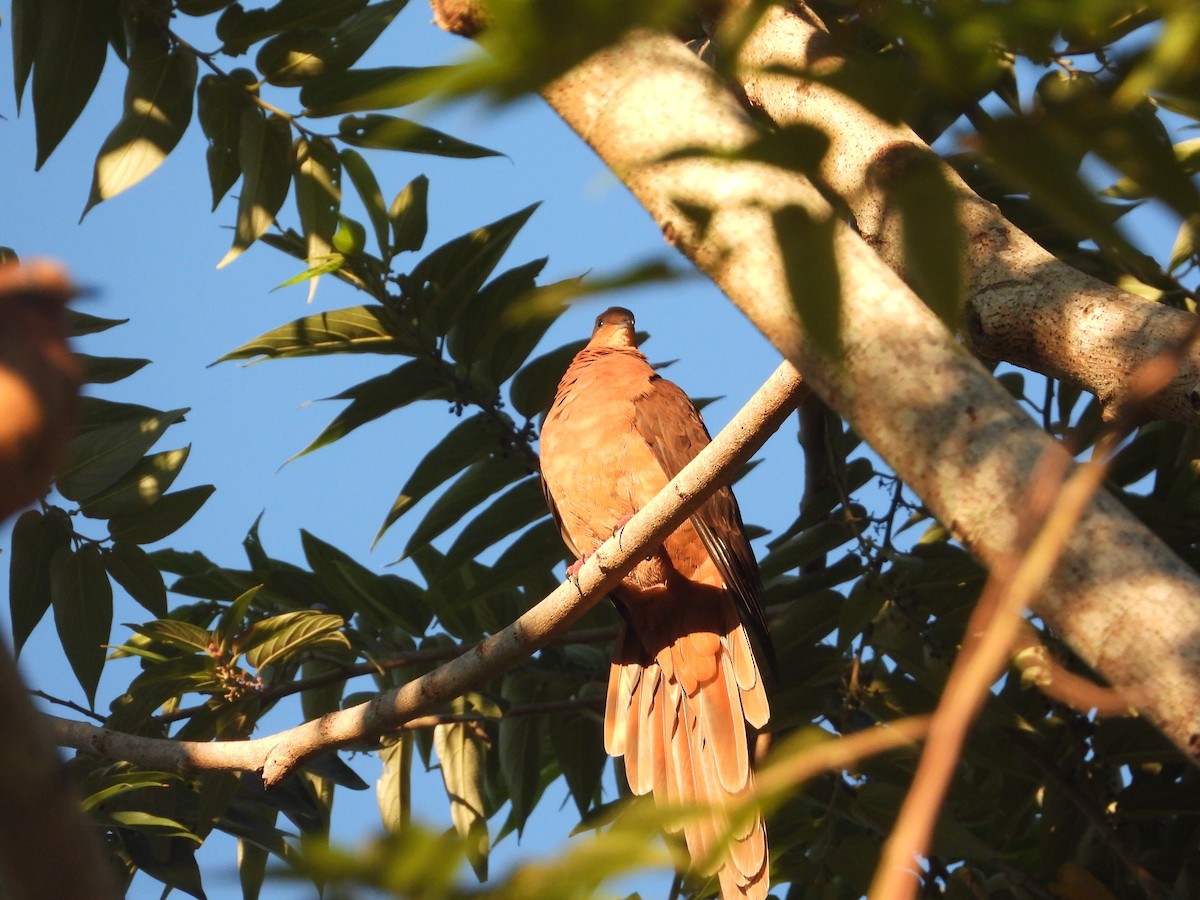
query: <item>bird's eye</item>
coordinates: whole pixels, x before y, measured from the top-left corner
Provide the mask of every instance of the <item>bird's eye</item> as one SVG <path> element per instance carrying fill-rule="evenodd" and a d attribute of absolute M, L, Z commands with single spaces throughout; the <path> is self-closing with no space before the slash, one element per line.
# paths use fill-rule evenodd
<path fill-rule="evenodd" d="M 603 317 L 601 316 L 596 319 L 594 327 L 599 328 L 603 323 Z"/>

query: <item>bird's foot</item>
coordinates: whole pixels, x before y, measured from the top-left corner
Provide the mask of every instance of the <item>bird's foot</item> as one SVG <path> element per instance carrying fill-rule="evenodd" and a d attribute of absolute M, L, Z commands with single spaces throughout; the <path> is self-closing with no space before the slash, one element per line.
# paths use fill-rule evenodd
<path fill-rule="evenodd" d="M 619 519 L 614 526 L 613 533 L 618 539 L 618 549 L 623 551 L 622 540 L 624 526 L 632 519 L 634 514 L 626 514 Z"/>
<path fill-rule="evenodd" d="M 576 588 L 580 590 L 579 583 L 579 573 L 582 567 L 591 554 L 586 553 L 579 559 L 569 565 L 566 571 L 566 578 L 575 584 Z"/>

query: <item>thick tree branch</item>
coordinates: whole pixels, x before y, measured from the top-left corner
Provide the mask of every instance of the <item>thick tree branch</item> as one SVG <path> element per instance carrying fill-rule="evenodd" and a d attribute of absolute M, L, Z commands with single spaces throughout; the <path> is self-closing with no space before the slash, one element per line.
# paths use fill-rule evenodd
<path fill-rule="evenodd" d="M 676 528 L 718 487 L 743 465 L 795 407 L 802 386 L 793 366 L 784 362 L 705 450 L 676 476 L 662 492 L 601 547 L 580 569 L 577 583 L 569 580 L 511 625 L 440 668 L 358 706 L 330 714 L 276 734 L 252 740 L 209 743 L 140 737 L 50 716 L 58 743 L 109 758 L 177 771 L 218 770 L 260 771 L 268 787 L 315 755 L 391 732 L 516 664 L 559 635 L 621 581 L 621 577 Z"/>
<path fill-rule="evenodd" d="M 120 895 L 96 835 L 80 807 L 81 799 L 67 777 L 44 721 L 37 715 L 7 647 L 0 643 L 0 818 L 0 895 L 17 899 L 81 897 L 114 898 Z M 0 266 L 0 520 L 44 494 L 73 431 L 80 370 L 66 343 L 65 305 L 73 291 L 64 273 L 50 264 Z"/>
<path fill-rule="evenodd" d="M 668 35 L 635 31 L 618 44 L 591 57 L 542 91 L 546 99 L 616 172 L 661 226 L 670 241 L 687 254 L 803 373 L 809 385 L 850 422 L 965 545 L 990 566 L 1012 550 L 1022 514 L 1022 493 L 1039 459 L 1067 452 L 1042 432 L 865 242 L 840 221 L 819 192 L 801 176 L 763 163 L 718 158 L 755 140 L 757 133 L 738 100 L 701 61 Z M 1108 494 L 1094 499 L 1035 609 L 1083 659 L 1119 689 L 1142 701 L 1141 710 L 1187 754 L 1200 754 L 1200 578 Z M 843 353 L 834 363 L 808 341 L 792 299 L 775 214 L 790 207 L 829 227 L 840 281 Z"/>
<path fill-rule="evenodd" d="M 943 173 L 958 197 L 958 214 L 965 240 L 967 304 L 962 335 L 976 353 L 1076 383 L 1097 396 L 1107 416 L 1122 404 L 1130 373 L 1162 351 L 1183 341 L 1196 316 L 1121 290 L 1063 263 L 1004 218 L 995 206 L 976 195 L 949 165 L 942 164 Z M 799 2 L 791 7 L 772 5 L 741 50 L 737 63 L 746 100 L 781 126 L 803 124 L 818 127 L 832 142 L 819 168 L 820 179 L 846 202 L 862 235 L 888 265 L 903 275 L 905 258 L 898 216 L 891 215 L 883 185 L 899 177 L 914 153 L 929 154 L 929 148 L 907 125 L 885 122 L 836 89 L 774 70 L 825 73 L 850 65 L 812 11 Z M 1141 410 L 1145 417 L 1200 424 L 1200 348 L 1190 350 L 1171 383 Z M 746 8 L 745 0 L 730 3 L 735 12 Z"/>

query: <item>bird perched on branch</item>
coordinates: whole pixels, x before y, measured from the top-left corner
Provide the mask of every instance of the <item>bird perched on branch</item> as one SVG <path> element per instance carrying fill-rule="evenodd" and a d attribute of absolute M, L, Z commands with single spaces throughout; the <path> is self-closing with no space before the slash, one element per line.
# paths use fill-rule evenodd
<path fill-rule="evenodd" d="M 725 811 L 753 785 L 747 725 L 760 729 L 769 719 L 768 701 L 747 631 L 752 631 L 764 654 L 772 653 L 761 606 L 759 573 L 734 496 L 724 486 L 627 576 L 612 594 L 622 619 L 610 672 L 605 719 L 605 747 L 610 756 L 624 756 L 628 784 L 637 795 L 652 792 L 657 802 L 707 806 L 712 815 L 692 819 L 682 827 L 691 858 L 709 876 L 715 868 L 724 898 L 766 898 L 769 883 L 766 832 L 760 816 L 732 821 Z M 582 561 L 614 533 L 710 441 L 697 408 L 678 386 L 658 375 L 637 348 L 634 315 L 616 306 L 599 315 L 589 344 L 575 356 L 559 385 L 540 436 L 543 485 L 552 512 L 571 551 Z M 731 829 L 733 837 L 725 853 L 713 853 Z"/>

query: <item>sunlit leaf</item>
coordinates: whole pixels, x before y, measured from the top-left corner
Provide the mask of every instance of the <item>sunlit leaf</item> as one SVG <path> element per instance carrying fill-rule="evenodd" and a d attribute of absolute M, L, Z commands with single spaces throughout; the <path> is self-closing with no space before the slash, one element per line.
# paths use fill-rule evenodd
<path fill-rule="evenodd" d="M 391 832 L 410 826 L 412 807 L 411 779 L 413 736 L 408 732 L 401 731 L 398 736 L 381 737 L 379 754 L 382 765 L 382 771 L 376 785 L 377 800 L 384 828 Z"/>
<path fill-rule="evenodd" d="M 338 228 L 341 199 L 341 162 L 336 149 L 328 139 L 318 138 L 312 141 L 300 136 L 296 141 L 294 167 L 295 199 L 307 250 L 307 260 L 310 266 L 316 266 L 328 259 L 334 248 L 334 235 Z M 308 299 L 311 303 L 317 284 L 317 277 L 312 278 Z"/>
<path fill-rule="evenodd" d="M 81 504 L 83 513 L 91 518 L 104 519 L 123 514 L 132 513 L 154 504 L 171 486 L 190 454 L 190 445 L 183 448 L 148 455 L 109 487 L 89 497 Z"/>
<path fill-rule="evenodd" d="M 136 45 L 129 59 L 129 73 L 126 84 L 122 117 L 102 145 L 96 160 L 91 190 L 83 215 L 98 203 L 115 196 L 143 179 L 156 169 L 176 145 L 191 121 L 194 90 L 198 73 L 196 59 L 191 51 L 177 47 L 167 51 L 154 40 L 143 40 Z"/>
<path fill-rule="evenodd" d="M 234 241 L 230 250 L 216 267 L 221 268 L 234 260 L 269 228 L 286 198 L 291 181 L 292 163 L 292 150 L 289 125 L 285 119 L 273 114 L 264 118 L 256 108 L 247 108 L 241 115 L 238 148 L 239 164 L 243 174 L 242 192 L 239 199 Z"/>
<path fill-rule="evenodd" d="M 207 653 L 213 641 L 212 635 L 208 630 L 186 622 L 170 619 L 159 619 L 145 624 L 130 626 L 135 632 L 157 642 L 191 653 Z"/>
<path fill-rule="evenodd" d="M 309 610 L 298 610 L 255 622 L 238 638 L 237 645 L 250 665 L 257 669 L 288 660 L 300 652 L 325 647 L 333 648 L 350 646 L 341 629 L 345 623 L 341 617 Z"/>
<path fill-rule="evenodd" d="M 61 494 L 69 499 L 84 502 L 108 488 L 140 462 L 142 457 L 169 426 L 182 420 L 188 410 L 184 408 L 165 412 L 146 410 L 144 414 L 86 430 L 72 441 L 55 485 Z"/>
<path fill-rule="evenodd" d="M 413 179 L 395 198 L 389 208 L 388 216 L 391 223 L 393 236 L 392 251 L 396 253 L 419 250 L 424 242 L 428 227 L 427 206 L 429 180 L 426 176 L 420 175 Z"/>
<path fill-rule="evenodd" d="M 364 305 L 316 314 L 299 319 L 265 333 L 221 357 L 215 362 L 243 359 L 292 357 L 352 352 L 389 353 L 412 353 L 412 346 L 397 336 L 399 326 L 391 312 L 380 305 Z"/>
<path fill-rule="evenodd" d="M 256 58 L 256 66 L 268 81 L 279 86 L 294 86 L 347 69 L 368 49 L 405 5 L 408 0 L 389 0 L 368 7 L 346 18 L 331 29 L 290 30 L 268 40 L 261 48 Z"/>
<path fill-rule="evenodd" d="M 434 746 L 441 765 L 442 776 L 450 802 L 451 818 L 456 830 L 465 842 L 467 855 L 480 882 L 486 880 L 489 846 L 484 797 L 486 753 L 470 723 L 438 724 L 434 729 Z"/>
<path fill-rule="evenodd" d="M 105 646 L 109 641 L 112 619 L 112 594 L 110 584 L 97 545 L 88 543 L 76 550 L 64 546 L 57 549 L 50 560 L 50 581 L 55 622 L 65 655 L 90 704 L 94 705 L 96 691 L 105 659 Z"/>

